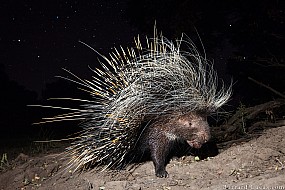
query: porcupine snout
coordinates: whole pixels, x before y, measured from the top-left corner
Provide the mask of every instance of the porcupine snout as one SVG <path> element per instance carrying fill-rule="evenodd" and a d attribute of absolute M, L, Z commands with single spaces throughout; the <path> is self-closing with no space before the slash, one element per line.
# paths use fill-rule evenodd
<path fill-rule="evenodd" d="M 208 119 L 204 116 L 195 115 L 190 118 L 187 118 L 187 120 L 183 122 L 187 123 L 187 125 L 183 125 L 189 128 L 184 131 L 186 132 L 184 137 L 187 142 L 191 147 L 196 148 L 201 148 L 202 145 L 208 141 L 211 137 L 209 126 L 207 120 Z"/>
<path fill-rule="evenodd" d="M 209 140 L 211 136 L 209 130 L 207 129 L 208 130 L 203 130 L 193 134 L 193 138 L 189 140 L 186 140 L 189 145 L 194 148 L 201 148 L 201 146 Z"/>

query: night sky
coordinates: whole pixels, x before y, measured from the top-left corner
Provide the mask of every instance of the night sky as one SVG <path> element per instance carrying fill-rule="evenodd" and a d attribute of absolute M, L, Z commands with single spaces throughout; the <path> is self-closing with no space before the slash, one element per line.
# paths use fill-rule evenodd
<path fill-rule="evenodd" d="M 10 80 L 13 80 L 30 90 L 36 91 L 40 94 L 46 84 L 54 81 L 56 75 L 67 75 L 60 68 L 66 68 L 82 77 L 89 74 L 88 65 L 92 67 L 96 66 L 97 59 L 97 55 L 78 41 L 80 40 L 90 45 L 101 53 L 105 54 L 111 51 L 113 47 L 131 45 L 134 36 L 138 35 L 138 31 L 127 22 L 122 15 L 126 6 L 124 1 L 117 1 L 113 0 L 109 1 L 60 1 L 6 1 L 1 3 L 0 17 L 1 27 L 0 39 L 1 53 L 0 59 Z"/>
<path fill-rule="evenodd" d="M 108 54 L 115 47 L 124 46 L 134 46 L 133 39 L 138 33 L 142 37 L 146 35 L 152 35 L 154 23 L 158 25 L 158 30 L 163 32 L 166 37 L 172 40 L 181 37 L 181 33 L 185 33 L 195 42 L 199 49 L 203 51 L 198 35 L 200 36 L 209 59 L 215 62 L 221 77 L 226 75 L 231 76 L 240 74 L 228 72 L 228 59 L 240 57 L 244 58 L 257 57 L 264 59 L 273 59 L 283 60 L 284 50 L 284 1 L 257 0 L 245 1 L 223 0 L 218 2 L 213 0 L 190 1 L 158 0 L 152 1 L 148 0 L 136 1 L 124 0 L 120 1 L 116 0 L 68 1 L 64 0 L 52 1 L 41 1 L 31 0 L 29 1 L 3 1 L 0 6 L 0 62 L 1 74 L 7 75 L 7 80 L 14 81 L 28 90 L 36 91 L 39 99 L 47 84 L 59 80 L 53 76 L 65 76 L 69 75 L 61 69 L 66 68 L 84 79 L 92 76 L 88 66 L 93 68 L 97 66 L 98 55 L 78 41 L 83 41 L 104 55 Z"/>

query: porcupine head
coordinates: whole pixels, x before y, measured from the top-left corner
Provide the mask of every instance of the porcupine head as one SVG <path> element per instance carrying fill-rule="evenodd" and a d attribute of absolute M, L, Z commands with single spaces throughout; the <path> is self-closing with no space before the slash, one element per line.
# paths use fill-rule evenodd
<path fill-rule="evenodd" d="M 107 57 L 100 54 L 91 47 L 82 42 L 97 53 L 103 58 L 101 69 L 91 69 L 95 74 L 92 80 L 81 79 L 66 69 L 75 79 L 64 78 L 80 85 L 86 91 L 90 93 L 92 99 L 88 100 L 65 98 L 70 100 L 84 102 L 80 108 L 70 108 L 52 107 L 71 111 L 70 113 L 51 118 L 45 118 L 42 123 L 69 120 L 80 120 L 83 131 L 66 151 L 66 155 L 71 157 L 70 166 L 76 169 L 94 166 L 104 169 L 117 168 L 126 163 L 126 159 L 138 152 L 142 153 L 149 151 L 154 164 L 156 177 L 167 177 L 166 165 L 168 156 L 174 143 L 178 141 L 184 141 L 194 148 L 199 148 L 210 139 L 209 125 L 206 117 L 227 102 L 231 94 L 231 89 L 223 86 L 218 91 L 218 78 L 212 64 L 199 54 L 194 44 L 188 39 L 181 39 L 174 42 L 168 40 L 162 36 L 158 36 L 155 31 L 154 37 L 146 40 L 147 44 L 144 49 L 138 37 L 135 41 L 136 48 L 117 49 Z M 181 47 L 184 43 L 187 50 L 182 51 Z M 53 106 L 40 106 L 44 108 Z"/>
<path fill-rule="evenodd" d="M 147 151 L 143 148 L 145 148 L 150 151 L 151 157 L 155 167 L 155 172 L 156 176 L 161 177 L 167 177 L 166 164 L 168 155 L 175 146 L 176 142 L 181 142 L 186 141 L 191 147 L 195 148 L 199 148 L 210 139 L 210 132 L 208 123 L 206 115 L 201 113 L 190 112 L 185 114 L 169 118 L 164 118 L 164 121 L 158 121 L 151 125 L 145 132 L 143 136 L 141 141 L 142 151 Z"/>

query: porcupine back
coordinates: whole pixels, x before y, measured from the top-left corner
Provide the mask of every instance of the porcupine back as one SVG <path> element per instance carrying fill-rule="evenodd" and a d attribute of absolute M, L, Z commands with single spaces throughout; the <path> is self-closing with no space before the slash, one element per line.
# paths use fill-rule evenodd
<path fill-rule="evenodd" d="M 103 169 L 121 166 L 128 154 L 134 150 L 144 128 L 151 126 L 147 124 L 159 119 L 193 111 L 201 111 L 209 113 L 214 112 L 228 100 L 231 94 L 230 88 L 226 89 L 222 86 L 218 91 L 218 80 L 217 75 L 212 66 L 204 57 L 201 57 L 194 44 L 188 39 L 182 39 L 172 42 L 161 36 L 154 35 L 152 39 L 147 39 L 147 47 L 143 48 L 139 39 L 135 40 L 137 48 L 117 49 L 107 57 L 100 55 L 105 60 L 101 63 L 103 70 L 97 68 L 92 70 L 95 74 L 92 81 L 81 79 L 75 75 L 68 71 L 72 75 L 74 76 L 74 80 L 68 79 L 84 87 L 90 94 L 93 98 L 92 100 L 78 100 L 85 102 L 80 109 L 69 109 L 75 111 L 63 116 L 52 118 L 51 121 L 60 120 L 82 120 L 83 131 L 67 150 L 68 155 L 72 157 L 70 164 L 75 170 L 79 168 L 85 168 L 91 166 L 102 166 Z M 182 45 L 187 47 L 187 51 L 180 50 Z M 48 118 L 45 122 L 50 122 Z"/>

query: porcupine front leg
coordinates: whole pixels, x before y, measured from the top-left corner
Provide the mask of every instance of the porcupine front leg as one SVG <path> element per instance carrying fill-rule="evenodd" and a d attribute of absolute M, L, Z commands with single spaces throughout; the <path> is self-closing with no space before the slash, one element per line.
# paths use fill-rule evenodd
<path fill-rule="evenodd" d="M 169 141 L 163 133 L 154 133 L 150 139 L 149 144 L 150 151 L 152 160 L 154 164 L 155 169 L 155 173 L 157 177 L 166 177 L 168 176 L 168 172 L 166 170 L 166 159 L 168 155 L 170 147 L 169 148 L 170 143 Z"/>

